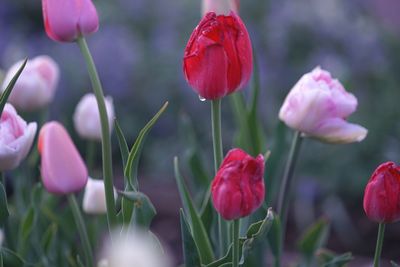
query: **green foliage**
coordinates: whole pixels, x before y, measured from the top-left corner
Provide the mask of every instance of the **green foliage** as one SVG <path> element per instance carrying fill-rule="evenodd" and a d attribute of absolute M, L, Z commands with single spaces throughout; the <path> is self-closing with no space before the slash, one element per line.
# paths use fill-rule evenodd
<path fill-rule="evenodd" d="M 187 267 L 197 267 L 201 266 L 201 264 L 198 247 L 197 246 L 193 238 L 191 229 L 187 222 L 184 212 L 181 208 L 180 211 L 180 217 L 181 231 L 182 239 L 183 253 L 185 265 Z"/>
<path fill-rule="evenodd" d="M 142 227 L 147 230 L 149 228 L 152 221 L 154 217 L 157 213 L 154 206 L 148 197 L 143 193 L 135 191 L 131 191 L 127 192 L 121 191 L 120 194 L 126 199 L 130 201 L 134 204 L 134 211 L 132 215 L 131 224 L 133 225 Z"/>
<path fill-rule="evenodd" d="M 7 196 L 3 185 L 0 181 L 0 226 L 3 226 L 7 219 L 9 215 L 8 205 L 7 202 Z"/>

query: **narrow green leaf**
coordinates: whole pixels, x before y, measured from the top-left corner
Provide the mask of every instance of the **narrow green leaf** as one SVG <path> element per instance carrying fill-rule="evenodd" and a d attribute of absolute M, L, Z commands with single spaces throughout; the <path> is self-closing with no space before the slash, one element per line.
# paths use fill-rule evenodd
<path fill-rule="evenodd" d="M 25 245 L 31 232 L 34 227 L 36 219 L 34 207 L 33 209 L 32 205 L 26 213 L 22 221 L 20 229 L 20 239 L 21 237 L 19 244 L 23 246 Z"/>
<path fill-rule="evenodd" d="M 57 234 L 58 228 L 56 224 L 54 223 L 50 225 L 44 234 L 41 240 L 41 245 L 43 250 L 46 255 L 48 255 L 52 246 L 52 245 L 54 242 Z"/>
<path fill-rule="evenodd" d="M 342 267 L 346 265 L 349 262 L 354 259 L 352 255 L 350 252 L 339 255 L 337 255 L 334 253 L 325 249 L 321 249 L 317 252 L 318 266 L 325 267 Z"/>
<path fill-rule="evenodd" d="M 82 260 L 81 260 L 79 255 L 77 255 L 76 258 L 76 260 L 78 267 L 87 267 L 83 264 Z"/>
<path fill-rule="evenodd" d="M 329 222 L 324 218 L 322 218 L 309 227 L 300 239 L 298 245 L 300 251 L 307 262 L 311 262 L 313 259 L 316 251 L 323 246 L 326 241 L 328 235 L 329 227 Z"/>
<path fill-rule="evenodd" d="M 3 263 L 5 267 L 20 267 L 25 266 L 26 263 L 19 255 L 12 251 L 7 248 L 3 247 L 1 249 L 2 259 L 3 257 Z"/>
<path fill-rule="evenodd" d="M 118 119 L 114 119 L 114 123 L 115 129 L 117 136 L 120 150 L 123 166 L 124 170 L 126 168 L 127 160 L 128 162 L 129 153 L 129 149 L 125 138 L 122 130 L 117 120 Z"/>
<path fill-rule="evenodd" d="M 0 226 L 3 226 L 7 219 L 9 215 L 7 200 L 7 197 L 5 189 L 2 183 L 0 181 Z"/>
<path fill-rule="evenodd" d="M 184 262 L 186 267 L 197 267 L 201 266 L 201 263 L 198 248 L 195 243 L 189 226 L 186 220 L 184 213 L 182 209 L 180 209 L 180 218 L 181 230 L 183 249 Z"/>
<path fill-rule="evenodd" d="M 0 114 L 2 113 L 5 105 L 11 92 L 14 87 L 16 82 L 26 65 L 28 59 L 26 58 L 23 62 L 21 66 L 18 70 L 17 72 L 11 80 L 7 87 L 6 88 L 3 92 L 0 97 Z"/>
<path fill-rule="evenodd" d="M 148 229 L 153 219 L 157 212 L 154 206 L 148 197 L 144 194 L 140 192 L 134 191 L 127 192 L 123 191 L 119 192 L 124 198 L 134 203 L 134 209 L 133 218 L 132 216 L 133 221 L 132 221 L 136 226 L 140 226 L 146 228 L 144 229 Z"/>
<path fill-rule="evenodd" d="M 130 179 L 131 186 L 135 189 L 139 189 L 138 188 L 137 169 L 140 156 L 144 141 L 148 133 L 168 106 L 168 102 L 167 101 L 155 115 L 145 126 L 140 132 L 129 154 L 126 167 L 124 172 L 126 177 Z"/>
<path fill-rule="evenodd" d="M 183 178 L 180 173 L 179 168 L 178 158 L 176 156 L 174 159 L 174 166 L 175 176 L 178 187 L 183 205 L 186 212 L 189 216 L 194 239 L 199 249 L 200 255 L 201 260 L 203 264 L 207 264 L 213 261 L 214 257 L 213 252 L 210 241 L 204 226 L 197 211 L 196 210 L 191 197 L 188 191 L 184 182 Z"/>
<path fill-rule="evenodd" d="M 281 222 L 279 216 L 275 213 L 273 214 L 274 218 L 274 219 L 272 223 L 271 229 L 268 233 L 267 238 L 271 251 L 275 259 L 279 259 L 281 256 L 281 248 L 282 248 L 280 236 L 281 236 Z"/>

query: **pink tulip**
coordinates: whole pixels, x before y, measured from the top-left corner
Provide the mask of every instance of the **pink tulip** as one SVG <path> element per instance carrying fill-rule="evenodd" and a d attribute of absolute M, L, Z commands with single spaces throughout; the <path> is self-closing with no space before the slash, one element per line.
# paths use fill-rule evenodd
<path fill-rule="evenodd" d="M 220 14 L 229 15 L 230 11 L 234 11 L 237 15 L 239 12 L 239 0 L 203 0 L 202 3 L 202 14 L 203 16 L 207 14 L 209 12 L 213 12 L 219 15 Z"/>
<path fill-rule="evenodd" d="M 47 35 L 53 40 L 61 42 L 71 42 L 76 40 L 81 35 L 86 35 L 98 31 L 99 22 L 96 9 L 91 0 L 42 0 L 42 5 L 45 27 Z"/>
<path fill-rule="evenodd" d="M 349 143 L 363 140 L 367 134 L 367 130 L 363 127 L 359 125 L 347 122 L 346 118 L 352 114 L 357 108 L 357 100 L 353 94 L 347 92 L 338 80 L 332 78 L 330 73 L 317 66 L 313 71 L 302 76 L 301 78 L 288 94 L 280 110 L 279 118 L 292 128 L 300 131 L 308 136 L 314 137 L 329 143 Z"/>
<path fill-rule="evenodd" d="M 83 138 L 91 140 L 97 140 L 101 141 L 102 137 L 100 116 L 95 95 L 92 92 L 83 96 L 76 107 L 73 118 L 75 129 L 79 135 Z M 108 120 L 110 127 L 110 132 L 112 131 L 112 127 L 115 114 L 114 110 L 113 101 L 109 96 L 105 98 L 105 102 L 107 113 Z"/>
<path fill-rule="evenodd" d="M 85 189 L 82 205 L 83 211 L 88 214 L 105 214 L 107 211 L 105 191 L 104 181 L 96 179 L 89 177 Z M 114 194 L 116 200 L 118 194 L 114 188 Z"/>
<path fill-rule="evenodd" d="M 13 106 L 7 103 L 4 108 L 3 112 L 0 119 L 0 171 L 10 170 L 16 168 L 27 155 L 32 145 L 37 129 L 37 124 L 34 122 L 27 124 L 17 113 Z"/>
<path fill-rule="evenodd" d="M 38 56 L 32 60 L 28 61 L 26 66 L 16 83 L 8 100 L 11 103 L 19 110 L 24 111 L 31 111 L 39 109 L 48 105 L 53 100 L 59 77 L 59 68 L 56 62 L 51 58 L 47 56 Z M 5 89 L 23 62 L 19 61 L 10 68 L 6 75 L 3 83 L 2 90 L 6 90 Z"/>
<path fill-rule="evenodd" d="M 53 121 L 45 124 L 40 131 L 38 145 L 38 149 L 41 156 L 41 172 L 43 184 L 48 192 L 56 194 L 69 194 L 79 191 L 85 187 L 88 179 L 88 174 L 86 166 L 73 142 L 64 127 L 60 123 Z"/>

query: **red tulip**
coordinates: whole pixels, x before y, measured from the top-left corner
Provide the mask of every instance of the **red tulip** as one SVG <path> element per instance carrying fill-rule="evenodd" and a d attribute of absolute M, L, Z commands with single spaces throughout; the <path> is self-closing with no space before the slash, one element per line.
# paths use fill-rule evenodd
<path fill-rule="evenodd" d="M 264 199 L 265 193 L 264 178 L 264 158 L 261 154 L 254 158 L 247 154 L 242 149 L 231 149 L 228 153 L 221 165 L 212 183 L 211 192 L 212 190 L 212 198 L 215 209 L 219 212 L 224 219 L 231 220 L 247 216 L 260 207 Z"/>
<path fill-rule="evenodd" d="M 364 210 L 369 219 L 381 223 L 386 223 L 395 222 L 400 220 L 400 166 L 396 166 L 396 164 L 392 162 L 386 162 L 379 166 L 372 175 L 365 189 L 364 198 Z"/>
<path fill-rule="evenodd" d="M 188 82 L 195 91 L 203 98 L 211 100 L 221 98 L 242 88 L 248 83 L 252 72 L 252 48 L 250 39 L 246 28 L 239 16 L 232 12 L 228 16 L 222 15 L 217 16 L 213 11 L 205 15 L 193 32 L 186 47 L 184 56 L 183 65 L 184 73 Z"/>
<path fill-rule="evenodd" d="M 53 40 L 61 42 L 71 42 L 76 40 L 81 35 L 86 35 L 98 31 L 99 22 L 96 9 L 91 0 L 42 0 L 42 5 L 45 27 L 47 35 Z"/>

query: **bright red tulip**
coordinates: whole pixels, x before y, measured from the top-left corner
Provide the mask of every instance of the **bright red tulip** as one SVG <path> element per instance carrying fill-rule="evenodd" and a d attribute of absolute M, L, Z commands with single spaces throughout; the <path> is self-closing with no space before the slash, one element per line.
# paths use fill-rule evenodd
<path fill-rule="evenodd" d="M 395 222 L 400 220 L 400 166 L 396 166 L 396 164 L 392 162 L 386 162 L 379 166 L 372 175 L 365 189 L 363 205 L 366 214 L 370 220 L 381 223 L 386 223 Z"/>
<path fill-rule="evenodd" d="M 215 209 L 219 212 L 224 219 L 231 220 L 247 216 L 260 207 L 264 199 L 265 194 L 264 177 L 264 158 L 261 154 L 254 158 L 247 154 L 242 149 L 231 149 L 228 153 L 221 165 L 212 183 L 211 192 L 212 190 L 212 198 Z"/>
<path fill-rule="evenodd" d="M 86 35 L 98 31 L 99 22 L 96 9 L 91 0 L 42 0 L 42 7 L 46 33 L 53 40 L 61 42 L 71 42 L 76 40 L 81 35 Z"/>
<path fill-rule="evenodd" d="M 86 166 L 78 151 L 65 128 L 58 122 L 53 121 L 45 124 L 41 129 L 39 134 L 38 147 L 39 153 L 41 156 L 41 171 L 42 181 L 47 191 L 54 194 L 69 194 L 79 191 L 85 187 L 88 179 L 88 174 Z"/>
<path fill-rule="evenodd" d="M 232 12 L 228 16 L 224 15 L 216 15 L 213 11 L 205 15 L 193 32 L 189 40 L 185 50 L 183 64 L 184 73 L 189 84 L 202 98 L 212 100 L 221 98 L 242 88 L 247 84 L 251 76 L 252 70 L 252 45 L 246 28 L 239 16 Z"/>

